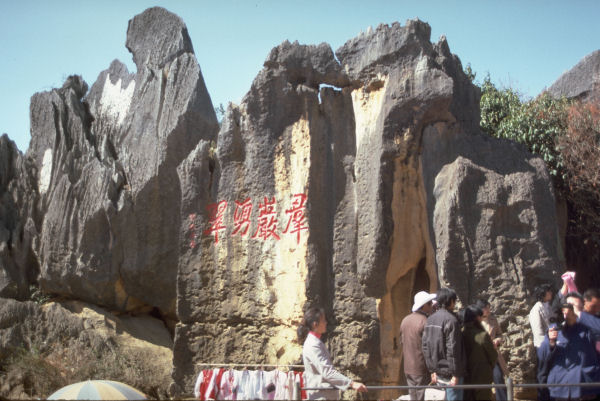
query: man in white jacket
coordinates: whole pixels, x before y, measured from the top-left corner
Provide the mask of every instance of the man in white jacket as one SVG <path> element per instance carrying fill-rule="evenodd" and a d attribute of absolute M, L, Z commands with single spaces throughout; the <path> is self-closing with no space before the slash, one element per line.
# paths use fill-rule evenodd
<path fill-rule="evenodd" d="M 306 388 L 328 388 L 323 390 L 307 390 L 307 396 L 309 400 L 322 399 L 339 399 L 339 390 L 346 390 L 350 388 L 360 392 L 368 391 L 365 385 L 359 382 L 352 381 L 351 379 L 340 373 L 333 367 L 330 355 L 320 337 L 326 332 L 327 326 L 327 322 L 323 308 L 310 308 L 305 315 L 302 324 L 298 329 L 298 334 L 301 341 L 305 337 L 303 348 L 303 361 L 305 369 L 304 376 Z"/>

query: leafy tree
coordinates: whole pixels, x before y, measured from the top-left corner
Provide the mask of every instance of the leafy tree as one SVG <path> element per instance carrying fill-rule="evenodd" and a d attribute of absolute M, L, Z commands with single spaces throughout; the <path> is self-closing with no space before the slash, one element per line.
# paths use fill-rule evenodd
<path fill-rule="evenodd" d="M 598 104 L 590 103 L 583 104 L 575 103 L 568 110 L 566 134 L 558 138 L 557 145 L 563 161 L 566 174 L 565 181 L 566 185 L 565 190 L 567 198 L 573 206 L 576 213 L 573 217 L 582 234 L 600 237 L 600 108 Z"/>
<path fill-rule="evenodd" d="M 524 144 L 530 152 L 540 155 L 546 163 L 550 174 L 555 178 L 555 184 L 561 186 L 565 176 L 564 165 L 556 141 L 566 133 L 568 109 L 570 102 L 565 99 L 556 99 L 546 93 L 530 101 L 521 101 L 519 94 L 511 88 L 500 90 L 495 87 L 488 76 L 484 81 L 482 86 L 481 109 L 481 128 L 490 135 L 501 138 L 506 138 Z"/>

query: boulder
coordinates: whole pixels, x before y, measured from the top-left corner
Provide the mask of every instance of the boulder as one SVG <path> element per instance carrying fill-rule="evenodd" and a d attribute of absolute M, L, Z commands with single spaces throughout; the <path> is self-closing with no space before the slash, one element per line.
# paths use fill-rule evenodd
<path fill-rule="evenodd" d="M 592 101 L 590 100 L 600 101 L 600 50 L 596 50 L 583 58 L 572 68 L 561 75 L 547 90 L 553 97 L 565 97 L 571 99 L 577 99 L 583 101 Z"/>
<path fill-rule="evenodd" d="M 42 305 L 32 302 L 21 302 L 11 299 L 0 299 L 0 355 L 5 369 L 0 374 L 0 396 L 12 398 L 45 398 L 62 386 L 95 377 L 125 382 L 156 398 L 165 398 L 170 379 L 172 356 L 172 341 L 170 333 L 161 320 L 147 316 L 116 315 L 97 306 L 76 301 L 50 302 Z M 24 389 L 22 383 L 33 382 Z"/>
<path fill-rule="evenodd" d="M 39 266 L 33 252 L 33 238 L 37 233 L 40 223 L 36 209 L 38 199 L 34 165 L 20 152 L 14 142 L 5 134 L 0 137 L 0 297 L 12 298 L 22 300 L 28 297 L 30 292 L 30 285 L 36 282 Z"/>
<path fill-rule="evenodd" d="M 45 291 L 127 311 L 158 309 L 163 316 L 175 320 L 176 279 L 179 247 L 178 228 L 171 222 L 179 220 L 181 192 L 175 169 L 201 139 L 214 140 L 218 125 L 185 25 L 179 17 L 156 6 L 130 20 L 127 36 L 127 47 L 132 52 L 137 68 L 137 73 L 129 73 L 124 65 L 116 60 L 100 75 L 88 93 L 87 84 L 79 77 L 70 77 L 61 89 L 37 94 L 32 98 L 32 141 L 27 155 L 36 163 L 43 221 L 36 251 L 40 267 L 40 283 Z"/>

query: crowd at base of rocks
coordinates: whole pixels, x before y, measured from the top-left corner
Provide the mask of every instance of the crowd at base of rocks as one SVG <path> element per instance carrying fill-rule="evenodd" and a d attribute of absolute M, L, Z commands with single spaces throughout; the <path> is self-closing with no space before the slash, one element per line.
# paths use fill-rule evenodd
<path fill-rule="evenodd" d="M 575 284 L 575 272 L 567 272 L 562 275 L 563 284 L 556 297 L 551 284 L 541 285 L 535 289 L 536 301 L 530 312 L 529 319 L 533 334 L 533 339 L 537 357 L 537 383 L 559 384 L 600 382 L 600 290 L 596 288 L 589 288 L 581 295 Z M 551 387 L 547 389 L 538 389 L 538 400 L 567 399 L 593 399 L 600 393 L 600 389 L 594 388 L 566 387 Z"/>
<path fill-rule="evenodd" d="M 408 385 L 425 386 L 434 383 L 453 386 L 459 384 L 504 384 L 504 379 L 508 374 L 507 364 L 497 349 L 502 342 L 502 334 L 498 322 L 490 310 L 490 304 L 485 300 L 480 300 L 454 314 L 457 297 L 453 289 L 441 288 L 435 295 L 422 291 L 415 295 L 412 313 L 404 318 L 400 327 L 405 375 Z M 530 317 L 537 357 L 537 383 L 558 384 L 589 383 L 600 382 L 600 293 L 598 289 L 590 288 L 581 295 L 574 284 L 575 273 L 568 272 L 562 275 L 563 286 L 552 304 L 553 293 L 551 285 L 543 285 L 535 290 L 537 301 L 531 310 Z M 538 400 L 569 399 L 593 399 L 600 394 L 600 388 L 557 386 L 538 390 Z M 446 387 L 444 397 L 448 400 L 492 400 L 492 389 L 465 390 Z M 409 398 L 415 400 L 425 400 L 425 390 L 409 390 Z M 507 395 L 504 389 L 495 388 L 494 400 L 507 400 Z"/>

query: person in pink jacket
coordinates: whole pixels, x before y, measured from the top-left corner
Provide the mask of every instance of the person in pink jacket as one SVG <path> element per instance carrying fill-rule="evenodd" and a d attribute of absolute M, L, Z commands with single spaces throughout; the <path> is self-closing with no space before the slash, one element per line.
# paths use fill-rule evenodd
<path fill-rule="evenodd" d="M 300 326 L 298 327 L 297 332 L 300 343 L 303 343 L 303 351 L 302 356 L 305 370 L 304 375 L 306 388 L 322 388 L 322 390 L 306 390 L 308 400 L 327 399 L 339 399 L 339 390 L 346 390 L 350 388 L 360 392 L 368 391 L 365 385 L 359 382 L 354 381 L 337 371 L 333 366 L 331 357 L 325 345 L 321 340 L 321 335 L 327 331 L 327 322 L 323 308 L 310 308 L 306 312 Z"/>

